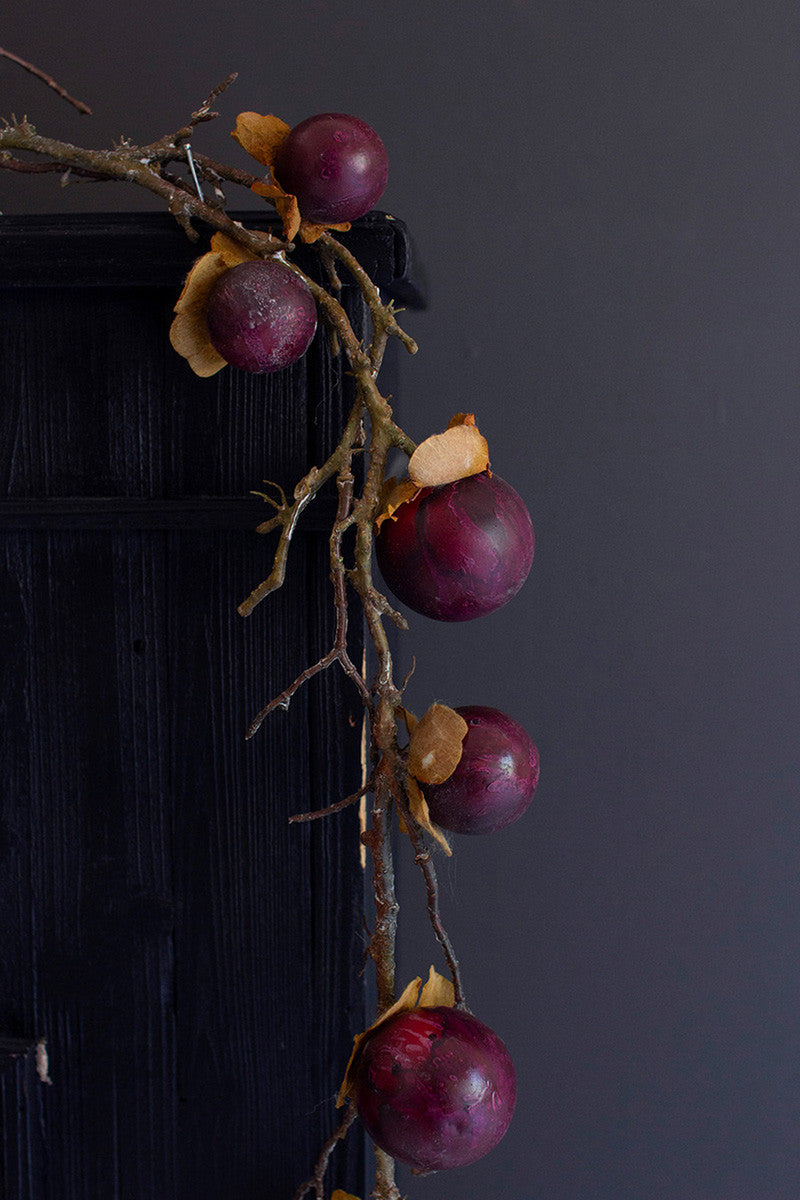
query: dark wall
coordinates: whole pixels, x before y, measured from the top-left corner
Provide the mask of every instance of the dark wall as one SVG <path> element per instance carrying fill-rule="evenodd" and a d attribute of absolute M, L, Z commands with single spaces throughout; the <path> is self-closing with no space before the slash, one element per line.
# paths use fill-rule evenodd
<path fill-rule="evenodd" d="M 5 17 L 3 43 L 53 71 L 99 115 L 82 119 L 10 66 L 0 63 L 0 112 L 25 112 L 45 131 L 101 146 L 122 133 L 145 141 L 173 128 L 229 70 L 241 72 L 220 122 L 197 135 L 202 149 L 245 162 L 226 135 L 238 110 L 275 111 L 292 123 L 320 109 L 354 111 L 379 128 L 393 167 L 384 205 L 411 225 L 431 307 L 406 319 L 422 350 L 402 365 L 401 420 L 416 439 L 442 427 L 454 410 L 474 410 L 490 442 L 494 468 L 526 497 L 538 536 L 531 580 L 507 609 L 473 624 L 444 627 L 414 616 L 400 658 L 418 660 L 408 702 L 492 703 L 525 724 L 542 752 L 542 780 L 534 807 L 517 827 L 484 839 L 458 838 L 454 860 L 440 864 L 444 918 L 462 959 L 471 1007 L 507 1040 L 519 1068 L 519 1111 L 505 1142 L 485 1161 L 464 1171 L 407 1182 L 410 1195 L 435 1200 L 502 1194 L 517 1200 L 796 1200 L 800 1186 L 797 1037 L 798 951 L 798 435 L 798 19 L 789 0 L 608 0 L 603 5 L 517 0 L 485 8 L 419 1 L 393 7 L 307 0 L 273 10 L 247 0 L 232 13 L 185 2 L 116 13 L 96 0 L 65 18 L 63 6 L 36 0 Z M 138 207 L 141 198 L 121 187 L 0 177 L 0 209 L 10 212 Z M 424 972 L 436 958 L 410 856 L 401 858 L 402 978 Z"/>

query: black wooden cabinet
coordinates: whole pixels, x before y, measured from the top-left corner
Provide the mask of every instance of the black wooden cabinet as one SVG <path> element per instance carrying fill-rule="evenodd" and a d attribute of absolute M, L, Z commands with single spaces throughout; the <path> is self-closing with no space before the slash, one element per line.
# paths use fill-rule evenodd
<path fill-rule="evenodd" d="M 356 812 L 311 825 L 289 826 L 287 816 L 344 796 L 359 787 L 360 701 L 340 671 L 319 677 L 246 743 L 249 717 L 331 645 L 333 625 L 325 531 L 336 497 L 319 497 L 294 540 L 286 586 L 243 621 L 235 606 L 268 572 L 272 541 L 253 532 L 266 510 L 250 493 L 268 477 L 288 488 L 335 445 L 349 399 L 349 380 L 320 333 L 301 364 L 271 377 L 250 377 L 228 369 L 210 380 L 197 380 L 166 340 L 173 305 L 195 250 L 166 216 L 0 219 L 0 629 L 0 1194 L 14 1200 L 285 1200 L 308 1173 L 334 1118 L 332 1104 L 354 1033 L 364 1025 L 362 884 Z M 375 216 L 355 226 L 348 243 L 375 277 L 388 288 L 406 271 L 406 241 L 400 224 Z M 355 1132 L 337 1153 L 336 1185 L 361 1193 L 364 1172 L 362 1139 Z M 365 319 L 358 292 L 345 286 L 345 301 L 357 327 Z M 45 1074 L 39 1039 L 46 1039 L 50 1083 Z"/>

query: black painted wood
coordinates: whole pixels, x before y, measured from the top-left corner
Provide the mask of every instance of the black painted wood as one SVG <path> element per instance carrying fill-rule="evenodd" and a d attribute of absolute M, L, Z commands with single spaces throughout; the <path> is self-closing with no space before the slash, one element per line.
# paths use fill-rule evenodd
<path fill-rule="evenodd" d="M 196 252 L 166 218 L 145 217 L 0 219 L 0 523 L 3 551 L 0 561 L 0 945 L 0 1193 L 9 1200 L 190 1200 L 284 1200 L 309 1170 L 334 1118 L 331 1105 L 355 1031 L 362 1027 L 362 883 L 355 812 L 332 821 L 289 827 L 287 816 L 349 794 L 360 782 L 361 704 L 340 673 L 322 675 L 246 744 L 248 718 L 330 645 L 333 630 L 323 521 L 311 518 L 294 540 L 287 585 L 244 622 L 234 607 L 268 571 L 270 542 L 252 532 L 266 510 L 248 494 L 268 477 L 288 487 L 334 446 L 349 397 L 349 381 L 320 336 L 302 363 L 273 377 L 249 377 L 231 370 L 197 381 L 165 336 L 184 271 Z M 406 269 L 405 235 L 397 222 L 371 219 L 353 230 L 352 247 L 386 285 Z M 352 1134 L 337 1157 L 336 1184 L 361 1194 L 364 1168 L 362 1140 Z M 35 1046 L 46 1038 L 51 1085 L 36 1073 Z M 353 322 L 364 321 L 360 297 L 344 289 Z"/>

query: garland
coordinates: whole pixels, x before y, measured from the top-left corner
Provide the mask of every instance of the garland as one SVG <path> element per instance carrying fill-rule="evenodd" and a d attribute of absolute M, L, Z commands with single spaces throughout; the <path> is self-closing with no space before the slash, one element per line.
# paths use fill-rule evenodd
<path fill-rule="evenodd" d="M 274 115 L 240 113 L 233 136 L 269 173 L 250 174 L 191 150 L 196 129 L 219 115 L 212 107 L 236 77 L 220 83 L 178 131 L 142 147 L 125 141 L 108 150 L 91 150 L 40 135 L 28 120 L 0 122 L 0 167 L 8 170 L 131 182 L 159 196 L 189 238 L 198 241 L 196 221 L 215 229 L 209 250 L 195 262 L 175 309 L 171 343 L 199 376 L 225 369 L 276 370 L 303 354 L 319 316 L 355 381 L 355 400 L 339 441 L 329 458 L 299 480 L 289 498 L 277 483 L 262 497 L 273 512 L 258 532 L 277 535 L 270 573 L 238 607 L 244 617 L 284 582 L 293 535 L 302 514 L 329 480 L 337 481 L 338 504 L 329 544 L 336 626 L 332 647 L 262 708 L 247 731 L 250 738 L 276 708 L 286 709 L 307 680 L 331 668 L 342 668 L 360 694 L 369 727 L 369 775 L 357 792 L 324 808 L 290 817 L 293 823 L 328 818 L 371 795 L 371 816 L 361 839 L 371 854 L 374 924 L 367 951 L 376 969 L 377 1009 L 374 1024 L 357 1036 L 338 1099 L 344 1116 L 294 1198 L 323 1200 L 332 1152 L 360 1115 L 377 1148 L 374 1200 L 401 1200 L 394 1177 L 395 1157 L 422 1173 L 472 1162 L 499 1142 L 511 1118 L 515 1096 L 513 1064 L 501 1040 L 469 1012 L 456 956 L 440 916 L 433 842 L 450 855 L 446 832 L 483 833 L 508 825 L 526 810 L 538 781 L 538 752 L 515 721 L 494 709 L 433 704 L 419 720 L 402 705 L 406 681 L 396 682 L 385 622 L 407 629 L 407 621 L 374 582 L 374 552 L 389 590 L 406 606 L 447 622 L 474 619 L 511 599 L 525 580 L 533 557 L 533 534 L 526 508 L 515 491 L 490 471 L 488 449 L 470 414 L 457 414 L 446 431 L 426 438 L 418 447 L 397 424 L 377 381 L 388 340 L 395 337 L 412 355 L 418 349 L 361 265 L 333 234 L 372 207 L 385 182 L 385 149 L 376 134 L 356 118 L 324 113 L 292 129 Z M 394 819 L 409 838 L 425 885 L 430 926 L 447 962 L 448 979 L 431 968 L 428 980 L 414 979 L 397 997 L 395 958 L 397 913 L 391 840 Z M 226 215 L 225 187 L 246 187 L 272 204 L 283 221 L 283 237 L 250 229 Z M 367 680 L 347 652 L 351 594 L 355 596 L 374 649 L 376 672 Z M 363 344 L 355 335 L 339 299 L 342 271 L 358 285 L 370 315 L 371 339 Z M 301 271 L 291 257 L 297 238 L 316 247 L 329 284 L 323 287 Z M 0 54 L 37 76 L 83 114 L 90 110 L 37 67 L 0 48 Z M 408 475 L 399 481 L 386 477 L 387 456 L 395 449 L 408 456 Z M 363 485 L 358 490 L 352 462 L 366 455 Z M 358 1200 L 335 1188 L 330 1200 Z"/>

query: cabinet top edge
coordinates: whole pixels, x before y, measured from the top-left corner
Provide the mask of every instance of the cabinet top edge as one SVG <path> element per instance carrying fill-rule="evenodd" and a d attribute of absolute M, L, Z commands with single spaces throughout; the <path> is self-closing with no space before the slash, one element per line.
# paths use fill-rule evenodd
<path fill-rule="evenodd" d="M 143 287 L 179 287 L 193 261 L 207 249 L 212 229 L 198 224 L 199 241 L 191 243 L 169 214 L 152 212 L 19 215 L 0 216 L 0 288 Z M 387 287 L 410 274 L 410 251 L 408 233 L 402 221 L 376 211 L 355 222 L 348 233 L 339 235 L 380 287 Z M 231 211 L 230 217 L 258 230 L 278 228 L 278 222 L 262 211 Z M 320 261 L 312 248 L 300 245 L 292 256 L 307 273 L 321 279 Z"/>

